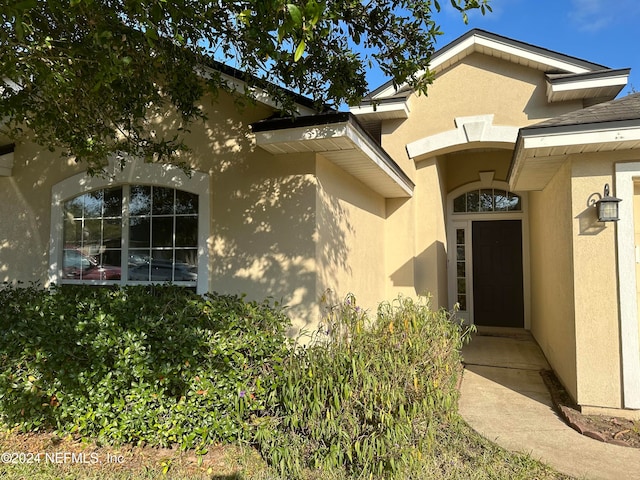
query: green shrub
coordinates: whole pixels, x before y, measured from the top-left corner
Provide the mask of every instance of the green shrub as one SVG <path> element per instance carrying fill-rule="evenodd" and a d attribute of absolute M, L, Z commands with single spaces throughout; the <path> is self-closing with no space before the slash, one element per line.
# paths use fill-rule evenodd
<path fill-rule="evenodd" d="M 342 472 L 343 477 L 377 478 L 398 476 L 399 472 L 413 470 L 433 445 L 435 436 L 444 423 L 457 420 L 457 380 L 460 364 L 459 352 L 466 335 L 445 310 L 433 311 L 427 298 L 416 302 L 408 298 L 400 298 L 393 302 L 380 304 L 376 319 L 371 319 L 356 305 L 354 297 L 350 296 L 343 303 L 334 308 L 309 347 L 295 352 L 282 372 L 282 381 L 278 387 L 279 403 L 256 433 L 256 441 L 265 457 L 287 478 L 299 478 L 305 469 Z"/>
<path fill-rule="evenodd" d="M 0 289 L 0 421 L 27 431 L 50 429 L 104 439 L 109 442 L 147 443 L 154 445 L 179 444 L 186 448 L 202 446 L 214 442 L 249 439 L 253 417 L 274 406 L 275 385 L 291 346 L 285 334 L 289 321 L 282 311 L 265 303 L 246 302 L 237 296 L 208 295 L 204 298 L 177 287 L 128 287 L 124 288 L 66 287 L 48 291 L 33 287 Z"/>

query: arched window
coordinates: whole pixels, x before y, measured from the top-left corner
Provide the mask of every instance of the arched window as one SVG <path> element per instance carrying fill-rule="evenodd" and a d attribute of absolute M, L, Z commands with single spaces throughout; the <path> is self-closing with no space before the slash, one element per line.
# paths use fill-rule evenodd
<path fill-rule="evenodd" d="M 54 187 L 52 206 L 52 236 L 50 278 L 51 283 L 72 284 L 80 283 L 99 284 L 137 284 L 167 282 L 195 288 L 203 294 L 208 288 L 207 274 L 208 260 L 206 243 L 208 236 L 208 175 L 193 171 L 190 178 L 179 176 L 175 170 L 168 173 L 167 167 L 133 163 L 127 172 L 115 175 L 132 182 L 116 184 L 119 178 L 89 178 L 82 174 L 63 181 Z"/>
<path fill-rule="evenodd" d="M 453 200 L 453 213 L 476 213 L 499 212 L 508 212 L 521 211 L 522 207 L 520 197 L 513 193 L 498 189 L 486 189 L 473 190 L 465 193 L 457 197 Z"/>
<path fill-rule="evenodd" d="M 172 188 L 140 185 L 126 185 L 105 189 L 100 189 L 79 195 L 65 202 L 63 212 L 65 220 L 63 229 L 64 247 L 61 278 L 64 284 L 70 280 L 123 280 L 122 272 L 123 262 L 128 264 L 126 280 L 148 282 L 165 281 L 192 286 L 196 286 L 197 278 L 198 223 L 198 199 L 196 194 Z"/>

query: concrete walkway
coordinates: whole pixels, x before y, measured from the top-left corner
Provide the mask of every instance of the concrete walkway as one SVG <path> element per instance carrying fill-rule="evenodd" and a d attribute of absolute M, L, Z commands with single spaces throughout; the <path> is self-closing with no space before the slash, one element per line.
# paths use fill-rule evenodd
<path fill-rule="evenodd" d="M 583 436 L 564 423 L 554 411 L 550 396 L 538 371 L 550 368 L 541 351 L 531 336 L 520 329 L 516 334 L 509 337 L 478 335 L 462 350 L 466 366 L 461 387 L 460 412 L 469 425 L 486 438 L 509 450 L 527 453 L 563 473 L 582 479 L 640 480 L 640 449 L 611 445 Z"/>

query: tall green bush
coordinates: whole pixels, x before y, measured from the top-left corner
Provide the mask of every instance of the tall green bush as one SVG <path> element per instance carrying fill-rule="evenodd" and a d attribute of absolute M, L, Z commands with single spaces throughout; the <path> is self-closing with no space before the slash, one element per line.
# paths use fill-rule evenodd
<path fill-rule="evenodd" d="M 27 431 L 50 429 L 104 439 L 109 442 L 127 442 L 160 445 L 179 444 L 186 448 L 202 446 L 210 443 L 250 438 L 253 418 L 275 405 L 275 385 L 291 345 L 285 334 L 289 321 L 282 311 L 266 303 L 246 302 L 239 297 L 211 294 L 204 298 L 177 287 L 129 287 L 125 288 L 65 287 L 48 291 L 32 286 L 24 288 L 0 288 L 0 421 Z"/>
<path fill-rule="evenodd" d="M 282 372 L 282 380 L 278 387 L 279 401 L 271 412 L 271 418 L 256 432 L 256 440 L 264 455 L 287 478 L 297 478 L 307 469 L 337 470 L 348 476 L 363 478 L 393 477 L 403 470 L 411 470 L 432 447 L 436 432 L 443 424 L 456 419 L 457 393 L 456 385 L 460 364 L 460 349 L 467 334 L 444 310 L 433 311 L 428 299 L 399 298 L 393 302 L 380 304 L 376 317 L 371 319 L 356 305 L 353 296 L 348 296 L 344 302 L 333 308 L 309 347 L 295 352 Z"/>

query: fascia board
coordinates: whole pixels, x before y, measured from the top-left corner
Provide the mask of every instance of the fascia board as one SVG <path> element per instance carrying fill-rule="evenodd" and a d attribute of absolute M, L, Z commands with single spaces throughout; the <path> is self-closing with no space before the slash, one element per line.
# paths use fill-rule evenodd
<path fill-rule="evenodd" d="M 587 131 L 574 131 L 551 133 L 543 133 L 535 135 L 529 135 L 523 134 L 523 150 L 542 148 L 549 148 L 565 146 L 594 144 L 599 143 L 615 143 L 629 141 L 640 141 L 640 126 L 635 125 L 628 127 L 591 129 Z"/>
<path fill-rule="evenodd" d="M 616 76 L 594 79 L 576 80 L 569 82 L 556 83 L 548 82 L 548 87 L 552 93 L 556 93 L 574 90 L 582 90 L 602 88 L 604 87 L 619 86 L 624 87 L 627 83 L 628 79 L 628 75 L 616 75 Z"/>
<path fill-rule="evenodd" d="M 400 101 L 374 104 L 362 105 L 354 107 L 350 107 L 350 112 L 357 116 L 387 113 L 396 113 L 399 118 L 408 118 L 409 114 L 409 108 L 405 99 Z"/>

